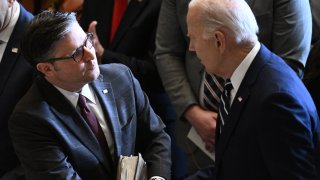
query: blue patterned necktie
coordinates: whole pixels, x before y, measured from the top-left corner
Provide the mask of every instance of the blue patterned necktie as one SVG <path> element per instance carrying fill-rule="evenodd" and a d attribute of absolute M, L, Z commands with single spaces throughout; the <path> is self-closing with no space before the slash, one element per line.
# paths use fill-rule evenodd
<path fill-rule="evenodd" d="M 227 122 L 230 108 L 230 94 L 233 87 L 229 78 L 225 82 L 224 86 L 224 90 L 222 94 L 221 95 L 221 103 L 219 105 L 219 110 L 218 121 L 220 121 L 220 132 L 218 133 L 221 133 L 224 126 Z"/>
<path fill-rule="evenodd" d="M 209 74 L 205 72 L 204 85 L 204 91 L 203 98 L 204 106 L 209 110 L 217 112 L 219 107 L 221 92 L 222 94 L 224 81 L 222 78 L 212 75 Z"/>

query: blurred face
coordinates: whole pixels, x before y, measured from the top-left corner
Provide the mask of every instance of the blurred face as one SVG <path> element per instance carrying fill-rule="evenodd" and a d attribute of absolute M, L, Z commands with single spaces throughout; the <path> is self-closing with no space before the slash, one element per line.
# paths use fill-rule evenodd
<path fill-rule="evenodd" d="M 8 19 L 7 21 L 9 15 L 8 15 L 9 13 L 8 12 L 10 5 L 9 7 L 10 3 L 9 0 L 0 0 L 0 33 L 4 26 L 8 23 Z"/>
<path fill-rule="evenodd" d="M 221 66 L 222 61 L 221 60 L 219 52 L 219 48 L 217 45 L 217 41 L 214 36 L 214 34 L 212 38 L 208 38 L 208 39 L 203 38 L 203 27 L 200 20 L 199 19 L 197 13 L 198 9 L 194 7 L 190 8 L 187 15 L 187 19 L 188 35 L 190 39 L 189 50 L 195 52 L 208 73 L 215 74 L 219 75 L 219 73 Z"/>
<path fill-rule="evenodd" d="M 38 70 L 44 73 L 47 80 L 53 84 L 59 87 L 69 91 L 77 91 L 81 89 L 84 85 L 94 80 L 99 76 L 100 72 L 97 61 L 94 48 L 91 43 L 88 39 L 89 37 L 81 28 L 78 23 L 74 23 L 72 26 L 70 31 L 65 38 L 55 43 L 54 48 L 54 55 L 52 58 L 60 59 L 49 63 L 51 62 L 39 63 L 37 66 Z M 83 50 L 83 55 L 81 55 L 82 53 Z M 76 58 L 76 61 L 73 59 Z M 80 52 L 80 56 L 78 55 Z"/>
<path fill-rule="evenodd" d="M 11 17 L 11 13 L 10 12 L 12 11 L 8 10 L 13 6 L 14 0 L 0 0 L 0 33 L 3 29 L 3 28 L 7 26 Z"/>

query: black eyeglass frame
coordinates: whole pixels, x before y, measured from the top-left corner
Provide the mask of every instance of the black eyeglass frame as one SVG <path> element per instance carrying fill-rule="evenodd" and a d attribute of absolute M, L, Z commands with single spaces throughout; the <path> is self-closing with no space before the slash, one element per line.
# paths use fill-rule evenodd
<path fill-rule="evenodd" d="M 83 48 L 85 47 L 89 49 L 91 49 L 93 46 L 94 42 L 93 33 L 87 33 L 86 36 L 86 38 L 81 46 L 77 48 L 71 56 L 64 57 L 60 57 L 47 59 L 41 62 L 47 62 L 52 63 L 56 61 L 58 61 L 70 59 L 72 58 L 74 61 L 78 63 L 79 62 L 83 59 L 84 54 L 84 50 Z M 82 53 L 80 60 L 76 60 L 76 56 L 78 56 L 78 53 Z M 88 43 L 89 40 L 89 45 Z"/>

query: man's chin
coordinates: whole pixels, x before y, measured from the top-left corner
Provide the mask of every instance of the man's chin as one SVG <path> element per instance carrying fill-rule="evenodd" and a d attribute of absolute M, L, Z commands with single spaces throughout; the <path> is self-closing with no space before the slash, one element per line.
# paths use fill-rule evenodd
<path fill-rule="evenodd" d="M 99 68 L 97 68 L 90 70 L 91 69 L 87 69 L 87 75 L 86 75 L 89 79 L 94 80 L 95 80 L 99 77 L 100 73 L 100 72 Z"/>

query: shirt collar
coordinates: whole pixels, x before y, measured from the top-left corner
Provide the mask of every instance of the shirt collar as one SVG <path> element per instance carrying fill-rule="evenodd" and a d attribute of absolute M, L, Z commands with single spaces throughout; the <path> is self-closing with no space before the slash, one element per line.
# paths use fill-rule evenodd
<path fill-rule="evenodd" d="M 74 107 L 78 106 L 77 105 L 78 100 L 79 96 L 79 92 L 72 92 L 68 91 L 56 86 L 53 87 L 55 87 L 69 100 Z M 94 95 L 92 90 L 88 84 L 87 84 L 82 88 L 81 93 L 82 95 L 86 97 L 89 101 L 95 104 L 96 104 L 95 96 Z"/>
<path fill-rule="evenodd" d="M 247 55 L 244 59 L 236 69 L 232 75 L 230 79 L 232 84 L 235 91 L 236 92 L 237 92 L 242 81 L 245 75 L 253 60 L 257 54 L 261 46 L 259 42 L 257 42 L 250 52 Z"/>
<path fill-rule="evenodd" d="M 20 6 L 19 4 L 15 7 L 17 7 L 17 10 L 15 11 L 11 20 L 9 23 L 9 24 L 0 34 L 0 40 L 1 40 L 6 43 L 8 43 L 10 37 L 12 33 L 16 23 L 19 17 L 20 11 Z M 16 1 L 15 3 L 17 3 Z"/>
<path fill-rule="evenodd" d="M 92 90 L 88 84 L 87 84 L 82 88 L 81 93 L 83 96 L 84 96 L 90 101 L 95 104 L 96 104 L 96 102 L 95 97 Z"/>

